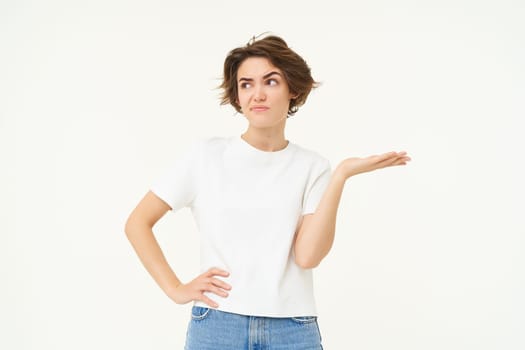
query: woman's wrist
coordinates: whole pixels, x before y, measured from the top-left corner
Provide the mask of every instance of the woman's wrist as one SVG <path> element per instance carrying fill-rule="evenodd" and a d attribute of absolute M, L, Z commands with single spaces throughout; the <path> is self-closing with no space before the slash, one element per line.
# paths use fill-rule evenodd
<path fill-rule="evenodd" d="M 332 179 L 336 181 L 344 183 L 346 180 L 352 176 L 353 176 L 353 174 L 349 174 L 344 171 L 341 167 L 341 165 L 338 165 L 332 174 Z"/>

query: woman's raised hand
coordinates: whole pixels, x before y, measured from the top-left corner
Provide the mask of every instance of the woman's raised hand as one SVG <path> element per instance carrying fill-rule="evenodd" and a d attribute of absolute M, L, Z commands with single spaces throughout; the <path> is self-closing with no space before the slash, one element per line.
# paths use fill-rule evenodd
<path fill-rule="evenodd" d="M 407 156 L 407 152 L 389 152 L 379 155 L 374 155 L 364 158 L 354 157 L 343 160 L 338 166 L 336 170 L 339 173 L 346 179 L 354 175 L 379 169 L 391 166 L 404 165 L 412 159 Z"/>
<path fill-rule="evenodd" d="M 210 269 L 197 277 L 190 282 L 185 284 L 181 284 L 167 295 L 178 304 L 185 304 L 191 301 L 201 301 L 214 308 L 218 307 L 218 304 L 206 296 L 203 292 L 211 292 L 223 297 L 227 297 L 228 293 L 224 290 L 231 290 L 231 286 L 219 279 L 213 276 L 221 276 L 226 277 L 230 275 L 227 271 L 216 268 L 210 268 Z"/>

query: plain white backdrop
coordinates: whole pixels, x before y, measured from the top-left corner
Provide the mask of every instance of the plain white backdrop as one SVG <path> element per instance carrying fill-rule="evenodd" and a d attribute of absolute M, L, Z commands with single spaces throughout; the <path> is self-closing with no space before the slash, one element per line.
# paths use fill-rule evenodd
<path fill-rule="evenodd" d="M 268 30 L 282 37 L 311 65 L 313 76 L 324 84 L 312 93 L 306 105 L 287 122 L 286 138 L 325 156 L 335 165 L 344 158 L 405 149 L 414 160 L 407 165 L 349 178 L 339 207 L 335 246 L 314 273 L 320 327 L 325 349 L 442 349 L 525 349 L 525 258 L 523 122 L 525 115 L 525 8 L 521 1 L 272 1 L 255 2 L 233 1 L 65 1 L 3 1 L 0 5 L 0 79 L 1 233 L 0 344 L 1 349 L 182 349 L 191 305 L 177 305 L 167 298 L 139 262 L 124 233 L 124 222 L 152 182 L 191 141 L 205 136 L 226 136 L 243 133 L 248 124 L 229 106 L 219 106 L 219 86 L 223 61 L 229 50 Z M 165 216 L 154 229 L 172 267 L 184 282 L 194 278 L 198 271 L 198 233 L 188 208 Z"/>

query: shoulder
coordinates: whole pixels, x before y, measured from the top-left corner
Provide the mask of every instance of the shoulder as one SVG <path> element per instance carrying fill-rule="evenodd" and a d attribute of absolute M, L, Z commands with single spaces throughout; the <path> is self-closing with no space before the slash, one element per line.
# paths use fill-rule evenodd
<path fill-rule="evenodd" d="M 191 153 L 198 155 L 205 158 L 217 156 L 217 154 L 223 152 L 229 142 L 230 138 L 226 137 L 212 136 L 206 137 L 201 137 L 194 140 L 190 145 Z"/>
<path fill-rule="evenodd" d="M 229 137 L 213 136 L 209 136 L 207 137 L 202 137 L 198 139 L 193 143 L 199 147 L 205 150 L 210 151 L 215 149 L 219 149 L 225 147 L 229 141 Z"/>
<path fill-rule="evenodd" d="M 300 160 L 308 163 L 315 167 L 325 168 L 330 166 L 330 161 L 326 157 L 322 155 L 318 152 L 306 147 L 294 144 L 297 151 L 296 155 Z"/>
<path fill-rule="evenodd" d="M 228 138 L 224 137 L 206 136 L 208 137 L 201 137 L 197 138 L 192 141 L 191 140 L 188 148 L 191 149 L 198 149 L 203 150 L 216 147 L 219 147 L 224 144 L 228 141 Z"/>

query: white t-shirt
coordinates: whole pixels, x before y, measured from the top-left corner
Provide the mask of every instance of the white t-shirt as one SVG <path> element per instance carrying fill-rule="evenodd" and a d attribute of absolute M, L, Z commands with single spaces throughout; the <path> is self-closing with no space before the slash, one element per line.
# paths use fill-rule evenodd
<path fill-rule="evenodd" d="M 289 142 L 286 148 L 273 152 L 262 151 L 252 146 L 238 135 L 230 137 L 213 137 L 195 141 L 149 189 L 170 206 L 174 212 L 184 207 L 190 207 L 200 234 L 201 273 L 212 267 L 218 267 L 231 273 L 228 277 L 218 277 L 232 286 L 228 297 L 224 298 L 210 292 L 204 293 L 219 304 L 218 310 L 246 315 L 276 317 L 309 316 L 317 315 L 313 289 L 312 270 L 300 268 L 294 261 L 292 246 L 295 233 L 303 215 L 314 213 L 330 180 L 331 168 L 327 159 L 312 151 Z M 193 305 L 209 307 L 206 303 L 196 301 Z"/>

